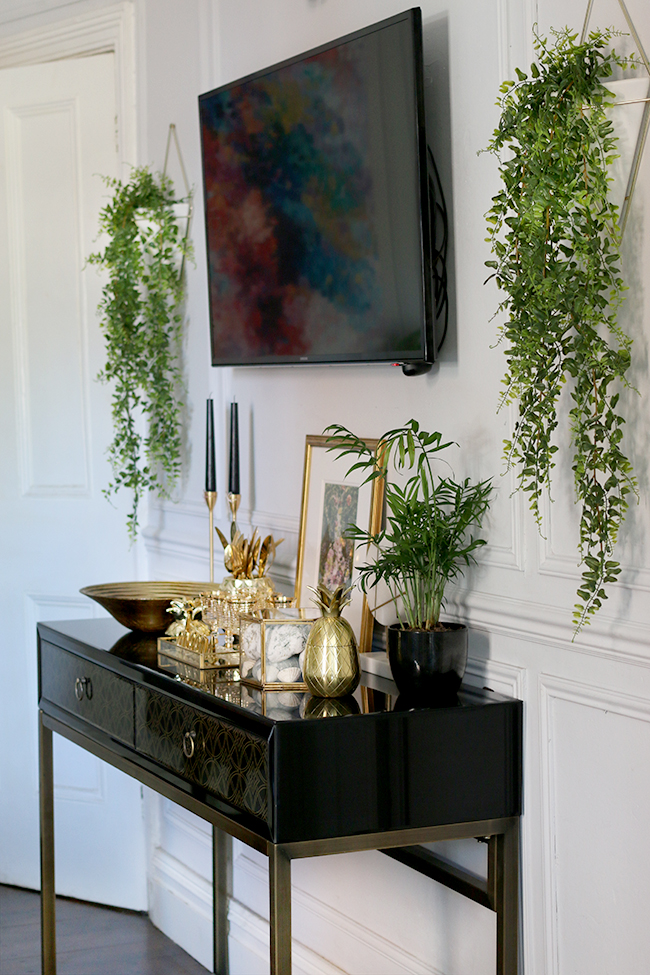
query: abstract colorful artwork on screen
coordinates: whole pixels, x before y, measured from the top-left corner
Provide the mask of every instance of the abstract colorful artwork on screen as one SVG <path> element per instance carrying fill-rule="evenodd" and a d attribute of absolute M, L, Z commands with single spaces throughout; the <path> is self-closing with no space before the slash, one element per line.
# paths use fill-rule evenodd
<path fill-rule="evenodd" d="M 201 107 L 206 174 L 206 208 L 210 257 L 212 313 L 220 357 L 306 356 L 328 351 L 329 335 L 345 333 L 350 352 L 367 349 L 380 317 L 381 294 L 374 223 L 372 174 L 368 153 L 370 120 L 367 71 L 353 41 L 211 96 L 210 103 Z"/>

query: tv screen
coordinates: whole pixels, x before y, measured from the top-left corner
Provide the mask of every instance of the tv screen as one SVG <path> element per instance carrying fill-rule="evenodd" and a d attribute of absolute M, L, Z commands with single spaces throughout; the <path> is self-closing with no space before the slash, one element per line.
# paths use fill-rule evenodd
<path fill-rule="evenodd" d="M 200 96 L 200 108 L 213 365 L 349 362 L 430 362 L 434 359 L 427 182 L 427 151 L 424 121 L 421 14 L 419 7 Z"/>

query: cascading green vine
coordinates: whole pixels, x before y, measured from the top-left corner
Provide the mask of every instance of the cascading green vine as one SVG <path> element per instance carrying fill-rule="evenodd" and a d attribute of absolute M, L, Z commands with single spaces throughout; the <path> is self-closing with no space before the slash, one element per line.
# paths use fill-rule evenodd
<path fill-rule="evenodd" d="M 114 191 L 112 200 L 100 211 L 99 229 L 109 237 L 104 249 L 89 256 L 88 261 L 109 271 L 99 308 L 106 345 L 107 362 L 97 378 L 104 382 L 114 382 L 112 409 L 114 436 L 108 450 L 114 478 L 104 492 L 107 497 L 125 487 L 133 492 L 133 506 L 127 517 L 128 532 L 133 541 L 138 531 L 138 505 L 145 493 L 154 489 L 159 496 L 168 496 L 179 475 L 181 466 L 180 395 L 182 384 L 180 355 L 182 320 L 179 308 L 185 290 L 180 261 L 192 255 L 190 242 L 181 237 L 172 205 L 176 202 L 170 180 L 142 168 L 134 169 L 128 182 L 107 178 L 106 183 Z M 141 432 L 143 416 L 147 433 Z"/>
<path fill-rule="evenodd" d="M 518 402 L 519 414 L 511 440 L 504 441 L 506 463 L 517 468 L 517 484 L 529 496 L 531 508 L 541 528 L 540 499 L 549 482 L 558 446 L 553 442 L 558 422 L 558 399 L 567 380 L 573 404 L 570 413 L 575 491 L 580 510 L 580 560 L 583 570 L 573 617 L 577 633 L 601 606 L 608 586 L 620 576 L 620 564 L 611 558 L 630 493 L 637 491 L 631 465 L 621 448 L 624 419 L 617 410 L 620 388 L 629 385 L 624 375 L 629 368 L 631 341 L 617 324 L 617 311 L 625 289 L 620 270 L 618 209 L 608 197 L 610 164 L 616 156 L 617 143 L 606 110 L 615 98 L 602 83 L 618 68 L 633 67 L 633 61 L 611 50 L 613 31 L 593 32 L 583 44 L 568 29 L 554 33 L 554 44 L 536 38 L 537 62 L 531 66 L 530 78 L 517 68 L 518 82 L 508 81 L 501 86 L 501 118 L 488 149 L 499 157 L 502 187 L 487 215 L 494 260 L 486 262 L 506 296 L 497 309 L 508 316 L 499 333 L 508 343 L 503 403 Z"/>

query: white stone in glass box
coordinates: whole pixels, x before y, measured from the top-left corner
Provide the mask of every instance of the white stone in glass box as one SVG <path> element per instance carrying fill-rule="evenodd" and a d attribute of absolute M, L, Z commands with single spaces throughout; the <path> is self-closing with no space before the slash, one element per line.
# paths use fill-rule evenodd
<path fill-rule="evenodd" d="M 314 620 L 313 610 L 292 608 L 267 609 L 256 615 L 241 614 L 240 622 L 241 679 L 255 687 L 294 690 L 306 690 L 303 674 L 305 646 Z"/>

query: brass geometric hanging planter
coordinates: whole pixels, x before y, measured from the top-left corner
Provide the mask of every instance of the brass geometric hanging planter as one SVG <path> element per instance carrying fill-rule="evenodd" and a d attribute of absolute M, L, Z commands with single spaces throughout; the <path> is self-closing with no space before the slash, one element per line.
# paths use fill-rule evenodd
<path fill-rule="evenodd" d="M 619 223 L 622 237 L 624 233 L 630 209 L 631 202 L 638 176 L 642 157 L 650 126 L 650 62 L 628 10 L 624 0 L 617 0 L 639 55 L 648 75 L 648 85 L 645 97 L 640 97 L 616 100 L 613 104 L 613 108 L 636 104 L 644 105 L 624 196 L 620 211 Z M 589 22 L 594 4 L 594 0 L 588 0 L 581 36 L 581 44 L 586 40 Z"/>

